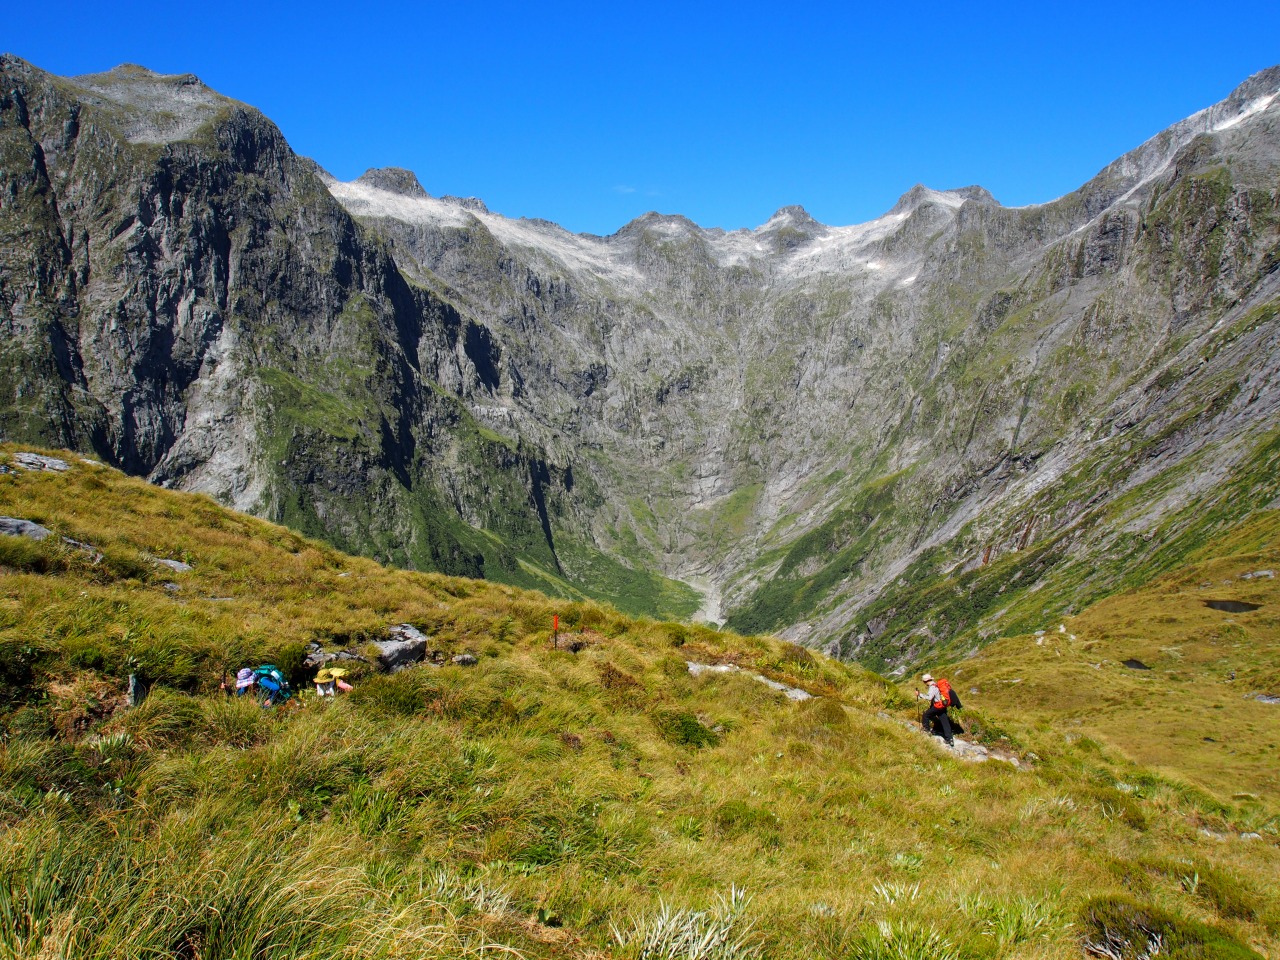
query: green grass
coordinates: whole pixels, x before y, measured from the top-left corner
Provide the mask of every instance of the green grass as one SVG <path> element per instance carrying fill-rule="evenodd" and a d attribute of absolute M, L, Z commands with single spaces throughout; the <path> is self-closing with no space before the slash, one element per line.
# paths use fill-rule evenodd
<path fill-rule="evenodd" d="M 971 728 L 1030 767 L 959 764 L 912 729 L 913 707 L 893 685 L 861 669 L 774 640 L 632 618 L 591 602 L 555 599 L 497 584 L 380 567 L 284 529 L 75 460 L 68 474 L 0 474 L 0 513 L 31 519 L 99 548 L 103 561 L 59 542 L 0 541 L 0 956 L 150 957 L 647 957 L 701 942 L 688 956 L 734 958 L 1080 958 L 1083 937 L 1156 931 L 1186 956 L 1270 956 L 1280 947 L 1280 817 L 1269 754 L 1238 753 L 1233 777 L 1257 779 L 1250 798 L 1199 779 L 1198 763 L 1138 758 L 1110 727 L 1077 732 L 1021 683 L 966 697 Z M 267 711 L 217 692 L 224 669 L 272 658 L 302 681 L 303 644 L 362 651 L 391 624 L 413 622 L 444 655 L 473 651 L 476 667 L 421 667 L 388 676 L 356 663 L 353 694 L 328 704 L 304 693 L 298 709 Z M 1270 530 L 1242 528 L 1224 548 L 1246 567 L 1273 541 Z M 1256 646 L 1274 641 L 1273 626 L 1241 620 L 1217 642 Z M 1102 688 L 1110 716 L 1141 724 L 1144 704 Z M 795 704 L 751 678 L 756 671 L 821 696 Z M 1163 612 L 1154 605 L 1096 612 L 1098 631 L 1121 613 L 1148 623 Z M 690 678 L 684 661 L 736 663 L 743 671 Z M 123 697 L 131 670 L 151 686 L 146 702 L 130 710 Z M 981 669 L 1033 667 L 1030 642 Z M 547 629 L 554 614 L 581 651 L 552 650 Z M 194 570 L 174 575 L 149 557 L 185 559 Z M 1187 576 L 1219 576 L 1216 554 Z"/>

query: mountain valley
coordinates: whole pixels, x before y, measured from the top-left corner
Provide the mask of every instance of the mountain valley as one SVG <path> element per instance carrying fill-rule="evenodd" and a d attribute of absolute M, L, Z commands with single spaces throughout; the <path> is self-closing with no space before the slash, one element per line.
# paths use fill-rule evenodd
<path fill-rule="evenodd" d="M 294 152 L 267 118 L 185 76 L 163 76 L 135 67 L 66 80 L 7 55 L 0 63 L 0 430 L 7 439 L 81 450 L 161 485 L 197 492 L 386 563 L 606 601 L 629 613 L 669 618 L 711 617 L 742 633 L 771 633 L 891 673 L 1033 631 L 1176 567 L 1213 537 L 1280 498 L 1280 335 L 1280 67 L 1252 76 L 1227 98 L 1125 154 L 1074 193 L 1035 207 L 1004 208 L 984 188 L 914 189 L 871 224 L 831 228 L 788 206 L 756 230 L 706 230 L 681 217 L 648 213 L 607 238 L 572 234 L 546 221 L 505 219 L 474 198 L 431 197 L 412 172 L 381 168 L 345 184 Z"/>

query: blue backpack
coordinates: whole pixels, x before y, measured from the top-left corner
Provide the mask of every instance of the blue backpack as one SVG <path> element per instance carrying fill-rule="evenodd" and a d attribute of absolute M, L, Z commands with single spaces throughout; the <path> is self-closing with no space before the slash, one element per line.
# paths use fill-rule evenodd
<path fill-rule="evenodd" d="M 253 670 L 255 683 L 259 690 L 266 694 L 260 698 L 266 703 L 271 704 L 284 702 L 292 696 L 291 687 L 281 671 L 275 665 L 265 664 Z"/>

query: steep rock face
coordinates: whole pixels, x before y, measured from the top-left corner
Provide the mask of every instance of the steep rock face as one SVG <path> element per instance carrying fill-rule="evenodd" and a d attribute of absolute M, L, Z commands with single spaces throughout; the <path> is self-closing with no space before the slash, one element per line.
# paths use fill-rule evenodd
<path fill-rule="evenodd" d="M 526 505 L 556 500 L 563 471 L 547 467 L 537 450 L 511 454 L 502 438 L 488 437 L 435 382 L 484 378 L 470 363 L 467 344 L 485 339 L 446 304 L 407 283 L 385 251 L 331 198 L 313 163 L 295 156 L 276 128 L 257 112 L 209 91 L 193 77 L 161 77 L 135 67 L 71 81 L 49 76 L 14 58 L 5 57 L 0 117 L 3 157 L 0 265 L 0 427 L 6 435 L 91 450 L 131 472 L 198 491 L 397 562 L 480 576 L 487 560 L 514 571 L 519 550 L 484 540 L 467 521 L 493 514 L 493 492 Z M 554 570 L 553 548 L 536 510 L 499 512 L 509 534 Z"/>
<path fill-rule="evenodd" d="M 1113 163 L 1075 193 L 1036 207 L 1005 209 L 980 186 L 940 192 L 919 185 L 871 224 L 831 228 L 788 206 L 756 230 L 703 230 L 683 217 L 646 214 L 609 237 L 575 236 L 546 221 L 505 219 L 474 199 L 432 198 L 411 172 L 385 168 L 341 184 L 292 153 L 268 121 L 185 77 L 158 77 L 136 67 L 67 82 L 5 59 L 0 319 L 5 326 L 0 421 L 6 434 L 95 450 L 155 480 L 195 488 L 392 562 L 487 575 L 565 593 L 582 590 L 640 612 L 691 613 L 690 595 L 656 573 L 692 582 L 742 630 L 772 630 L 889 668 L 1040 622 L 1170 563 L 1231 517 L 1275 499 L 1280 70 L 1259 73 L 1221 103 L 1175 126 Z"/>

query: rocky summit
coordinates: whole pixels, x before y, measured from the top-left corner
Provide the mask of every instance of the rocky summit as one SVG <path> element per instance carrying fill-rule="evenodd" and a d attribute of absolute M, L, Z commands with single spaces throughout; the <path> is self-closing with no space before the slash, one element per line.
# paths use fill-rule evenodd
<path fill-rule="evenodd" d="M 572 234 L 547 221 L 506 219 L 476 198 L 433 197 L 412 172 L 385 168 L 342 183 L 294 152 L 268 118 L 186 76 L 160 76 L 137 66 L 66 80 L 7 55 L 0 60 L 0 425 L 5 439 L 82 450 L 159 484 L 199 492 L 385 562 L 607 600 L 627 612 L 724 622 L 743 632 L 771 632 L 888 670 L 1034 629 L 1172 567 L 1212 535 L 1280 498 L 1280 67 L 1252 76 L 1229 96 L 1117 159 L 1074 193 L 1038 206 L 1006 208 L 981 187 L 910 190 L 884 217 L 856 226 L 827 226 L 788 206 L 753 231 L 704 229 L 682 217 L 649 213 L 607 237 Z"/>

